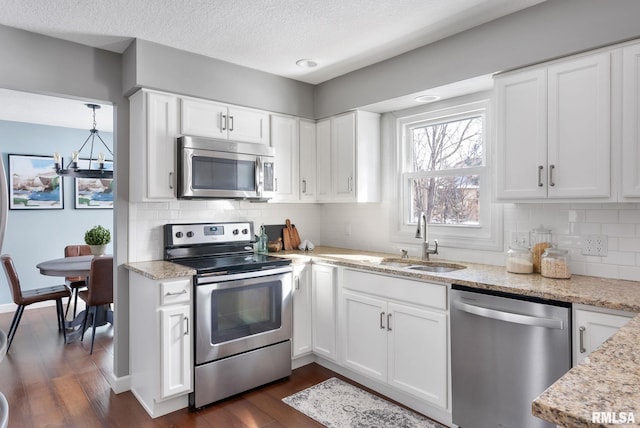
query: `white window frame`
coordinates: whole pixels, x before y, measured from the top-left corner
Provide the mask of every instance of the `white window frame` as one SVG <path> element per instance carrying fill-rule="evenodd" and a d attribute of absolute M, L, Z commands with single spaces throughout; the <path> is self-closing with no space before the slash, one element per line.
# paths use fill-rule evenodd
<path fill-rule="evenodd" d="M 398 200 L 396 218 L 397 231 L 395 240 L 405 243 L 416 244 L 415 234 L 418 223 L 409 222 L 410 189 L 409 180 L 418 176 L 432 175 L 437 176 L 458 175 L 478 175 L 480 183 L 480 225 L 461 225 L 429 224 L 429 240 L 437 239 L 440 247 L 500 251 L 504 250 L 502 205 L 493 203 L 493 174 L 491 174 L 492 157 L 491 118 L 491 103 L 485 92 L 428 105 L 419 109 L 411 109 L 404 114 L 396 112 L 397 180 Z M 411 171 L 411 155 L 410 130 L 416 127 L 463 119 L 478 116 L 483 117 L 483 146 L 484 166 L 450 170 L 436 171 L 432 173 L 418 173 Z"/>

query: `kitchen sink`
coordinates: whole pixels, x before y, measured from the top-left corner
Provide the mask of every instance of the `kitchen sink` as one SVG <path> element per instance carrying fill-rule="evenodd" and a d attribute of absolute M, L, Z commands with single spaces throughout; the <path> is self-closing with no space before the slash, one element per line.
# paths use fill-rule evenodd
<path fill-rule="evenodd" d="M 448 272 L 467 268 L 463 265 L 443 262 L 414 260 L 410 259 L 389 258 L 381 260 L 379 264 L 383 266 L 393 267 L 426 272 Z"/>

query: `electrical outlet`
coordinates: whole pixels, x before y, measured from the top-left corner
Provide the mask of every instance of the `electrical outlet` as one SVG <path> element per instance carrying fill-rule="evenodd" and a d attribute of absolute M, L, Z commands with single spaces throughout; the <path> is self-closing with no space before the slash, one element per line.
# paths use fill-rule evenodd
<path fill-rule="evenodd" d="M 511 238 L 510 245 L 513 246 L 525 247 L 529 247 L 529 233 L 527 232 L 511 232 Z"/>
<path fill-rule="evenodd" d="M 608 256 L 608 239 L 606 235 L 589 235 L 582 238 L 582 255 L 601 256 Z"/>

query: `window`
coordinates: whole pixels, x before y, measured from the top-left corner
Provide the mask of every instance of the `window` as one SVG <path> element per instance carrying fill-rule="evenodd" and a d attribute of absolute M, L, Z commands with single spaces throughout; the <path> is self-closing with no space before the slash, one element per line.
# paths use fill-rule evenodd
<path fill-rule="evenodd" d="M 491 202 L 491 186 L 487 163 L 488 155 L 488 116 L 489 102 L 485 100 L 462 104 L 452 105 L 444 108 L 432 107 L 427 111 L 409 116 L 401 117 L 398 121 L 401 155 L 401 229 L 413 232 L 423 211 L 431 229 L 431 234 L 439 239 L 441 245 L 456 247 L 492 249 L 502 249 L 501 217 Z"/>

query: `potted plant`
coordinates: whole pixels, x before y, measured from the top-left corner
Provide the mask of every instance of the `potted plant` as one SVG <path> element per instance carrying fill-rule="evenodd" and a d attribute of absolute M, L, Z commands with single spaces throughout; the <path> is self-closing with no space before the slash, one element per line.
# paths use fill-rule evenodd
<path fill-rule="evenodd" d="M 97 256 L 105 254 L 106 245 L 111 241 L 111 235 L 109 230 L 100 225 L 97 225 L 90 229 L 85 233 L 84 239 L 86 244 L 90 246 L 92 254 Z"/>

